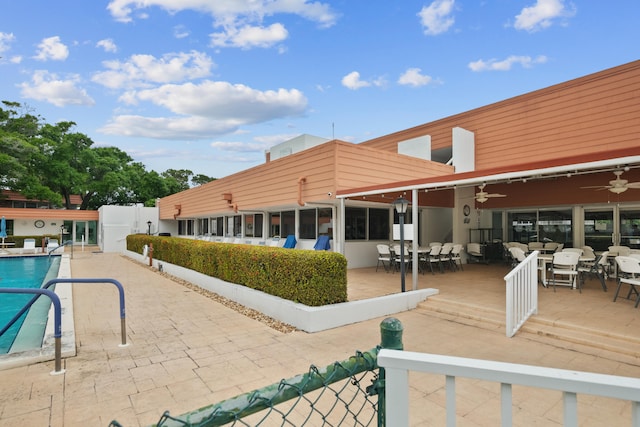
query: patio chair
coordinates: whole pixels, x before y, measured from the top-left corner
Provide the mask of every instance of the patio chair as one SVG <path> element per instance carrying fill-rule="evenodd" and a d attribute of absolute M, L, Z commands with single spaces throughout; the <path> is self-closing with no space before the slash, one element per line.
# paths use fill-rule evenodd
<path fill-rule="evenodd" d="M 578 274 L 577 267 L 580 255 L 575 251 L 563 251 L 561 252 L 555 252 L 553 255 L 552 265 L 550 269 L 551 276 L 551 280 L 553 284 L 554 292 L 556 291 L 556 283 L 559 277 L 573 288 L 573 287 L 578 286 L 581 293 L 580 283 L 576 283 L 576 279 Z"/>
<path fill-rule="evenodd" d="M 376 268 L 376 273 L 381 263 L 386 272 L 388 272 L 392 266 L 393 260 L 392 254 L 388 245 L 384 244 L 380 244 L 376 245 L 378 253 L 378 258 Z"/>
<path fill-rule="evenodd" d="M 468 243 L 467 246 L 466 253 L 471 257 L 468 259 L 473 259 L 478 262 L 485 262 L 484 252 L 480 243 Z"/>
<path fill-rule="evenodd" d="M 513 261 L 512 264 L 512 268 L 514 268 L 521 262 L 525 260 L 526 256 L 526 255 L 522 248 L 515 246 L 509 248 L 509 250 L 512 256 Z"/>
<path fill-rule="evenodd" d="M 325 250 L 327 251 L 331 249 L 330 243 L 330 239 L 328 235 L 323 235 L 319 236 L 314 246 L 314 250 Z"/>
<path fill-rule="evenodd" d="M 395 266 L 395 269 L 398 269 L 401 264 L 401 244 L 394 244 L 391 251 L 393 256 L 393 262 Z M 404 247 L 404 255 L 405 267 L 408 268 L 411 263 L 411 252 L 410 254 L 407 244 Z M 408 270 L 405 270 L 405 274 L 406 272 Z"/>
<path fill-rule="evenodd" d="M 545 242 L 543 247 L 543 251 L 541 251 L 547 253 L 551 253 L 555 252 L 558 246 L 558 243 L 554 242 Z"/>
<path fill-rule="evenodd" d="M 295 235 L 288 235 L 283 246 L 282 245 L 283 248 L 292 249 L 297 245 L 297 241 L 295 237 Z"/>
<path fill-rule="evenodd" d="M 584 262 L 579 264 L 577 269 L 578 271 L 578 279 L 580 283 L 580 290 L 584 284 L 586 276 L 594 276 L 598 278 L 605 293 L 607 290 L 605 279 L 606 271 L 605 269 L 608 264 L 607 256 L 608 258 L 608 251 L 606 251 L 596 256 L 594 262 Z"/>
<path fill-rule="evenodd" d="M 440 255 L 443 246 L 439 246 L 435 245 L 437 246 L 432 246 L 430 252 L 427 254 L 426 261 L 429 265 L 432 274 L 434 274 L 434 269 L 433 267 L 435 263 L 438 267 L 441 273 L 444 273 L 441 262 Z"/>
<path fill-rule="evenodd" d="M 529 252 L 533 252 L 535 250 L 542 251 L 544 248 L 544 243 L 535 241 L 536 242 L 529 242 L 527 246 L 528 246 L 528 250 Z"/>
<path fill-rule="evenodd" d="M 276 247 L 279 245 L 280 237 L 274 237 L 270 240 L 269 241 L 268 246 L 272 247 Z"/>
<path fill-rule="evenodd" d="M 57 239 L 49 239 L 47 243 L 47 253 L 51 253 L 57 250 L 60 246 Z"/>
<path fill-rule="evenodd" d="M 463 249 L 463 245 L 461 244 L 454 244 L 454 245 L 451 251 L 451 261 L 456 269 L 460 269 L 462 272 L 463 270 L 462 253 Z"/>
<path fill-rule="evenodd" d="M 609 246 L 608 249 L 611 255 L 616 256 L 629 256 L 631 252 L 630 248 L 626 246 Z"/>
<path fill-rule="evenodd" d="M 453 248 L 453 244 L 449 243 L 445 243 L 441 248 L 439 257 L 441 265 L 441 270 L 444 271 L 448 266 L 451 271 L 453 271 L 453 268 L 451 258 L 451 252 Z"/>
<path fill-rule="evenodd" d="M 635 307 L 637 308 L 640 303 L 640 294 L 639 290 L 640 286 L 640 261 L 635 258 L 627 256 L 616 256 L 615 258 L 618 268 L 617 277 L 618 285 L 613 300 L 615 303 L 623 284 L 629 285 L 629 291 L 627 295 L 627 299 L 631 299 L 632 294 L 636 295 Z"/>
<path fill-rule="evenodd" d="M 36 252 L 36 240 L 33 238 L 26 238 L 28 239 L 24 239 L 23 246 L 21 250 L 21 254 L 23 254 L 30 251 L 35 254 Z"/>

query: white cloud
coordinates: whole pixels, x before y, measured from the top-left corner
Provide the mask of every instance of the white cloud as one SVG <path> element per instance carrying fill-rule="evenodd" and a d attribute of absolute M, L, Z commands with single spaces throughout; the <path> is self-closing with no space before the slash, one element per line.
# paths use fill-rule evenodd
<path fill-rule="evenodd" d="M 222 141 L 216 141 L 211 143 L 210 142 L 210 146 L 224 151 L 239 152 L 263 152 L 272 146 L 263 142 L 254 142 Z"/>
<path fill-rule="evenodd" d="M 59 36 L 54 36 L 47 38 L 43 39 L 39 44 L 37 54 L 33 57 L 38 60 L 45 61 L 50 59 L 53 60 L 64 60 L 69 56 L 69 51 L 66 45 L 61 42 Z"/>
<path fill-rule="evenodd" d="M 172 140 L 189 140 L 210 138 L 212 136 L 225 134 L 233 131 L 237 128 L 237 124 L 222 120 L 213 120 L 203 117 L 147 117 L 135 115 L 121 115 L 113 118 L 113 120 L 98 130 L 99 132 L 110 135 L 115 135 L 133 137 L 140 137 Z"/>
<path fill-rule="evenodd" d="M 433 81 L 432 77 L 425 75 L 421 75 L 421 68 L 409 68 L 400 76 L 398 80 L 398 84 L 403 85 L 407 85 L 417 87 L 427 85 Z"/>
<path fill-rule="evenodd" d="M 167 83 L 184 81 L 190 79 L 202 78 L 211 74 L 211 69 L 214 65 L 213 60 L 206 54 L 195 51 L 187 53 L 174 53 L 166 54 L 159 58 L 149 55 L 132 55 L 126 62 L 116 61 L 106 61 L 102 64 L 109 70 L 96 73 L 92 78 L 92 81 L 113 89 L 139 87 L 146 87 L 153 83 Z"/>
<path fill-rule="evenodd" d="M 337 16 L 331 9 L 330 4 L 305 0 L 199 0 L 191 0 L 187 2 L 180 0 L 112 0 L 107 8 L 115 19 L 122 22 L 132 22 L 132 12 L 151 7 L 159 7 L 171 13 L 187 10 L 193 10 L 211 15 L 214 27 L 222 30 L 211 35 L 212 46 L 249 48 L 254 47 L 270 47 L 285 39 L 289 34 L 282 23 L 275 23 L 268 26 L 261 25 L 266 18 L 280 14 L 293 14 L 317 23 L 322 27 L 330 27 L 336 23 Z"/>
<path fill-rule="evenodd" d="M 455 2 L 454 0 L 436 0 L 428 6 L 423 7 L 418 14 L 420 18 L 426 35 L 437 35 L 445 32 L 455 23 L 452 14 Z"/>
<path fill-rule="evenodd" d="M 342 85 L 349 89 L 356 90 L 365 87 L 371 86 L 371 83 L 364 81 L 360 80 L 360 73 L 356 71 L 353 71 L 342 78 Z"/>
<path fill-rule="evenodd" d="M 0 53 L 7 51 L 10 49 L 10 44 L 14 42 L 15 41 L 15 37 L 13 33 L 6 33 L 0 32 Z"/>
<path fill-rule="evenodd" d="M 534 32 L 551 26 L 554 19 L 575 16 L 575 9 L 572 5 L 570 9 L 566 7 L 563 0 L 537 0 L 533 6 L 523 8 L 520 14 L 516 16 L 514 27 L 519 30 Z"/>
<path fill-rule="evenodd" d="M 511 69 L 514 64 L 518 64 L 525 68 L 529 68 L 536 64 L 542 64 L 547 62 L 547 57 L 542 55 L 535 58 L 528 56 L 515 56 L 513 55 L 501 61 L 494 59 L 486 60 L 479 60 L 468 64 L 468 66 L 473 72 L 488 71 L 507 71 Z"/>
<path fill-rule="evenodd" d="M 288 32 L 282 24 L 276 23 L 267 27 L 249 26 L 245 26 L 241 28 L 232 28 L 225 32 L 215 33 L 211 34 L 211 45 L 217 47 L 238 47 L 246 49 L 254 47 L 260 47 L 265 48 L 270 47 L 284 40 L 288 37 Z"/>
<path fill-rule="evenodd" d="M 104 39 L 97 42 L 96 47 L 100 47 L 104 49 L 107 52 L 117 52 L 117 47 L 113 40 L 109 38 L 110 39 Z"/>
<path fill-rule="evenodd" d="M 187 38 L 190 34 L 189 30 L 187 29 L 182 25 L 178 25 L 173 28 L 173 33 L 175 38 L 180 39 Z"/>
<path fill-rule="evenodd" d="M 287 90 L 259 91 L 243 85 L 235 85 L 225 82 L 206 81 L 199 84 L 188 83 L 181 85 L 165 85 L 152 89 L 128 92 L 122 97 L 131 103 L 148 102 L 167 109 L 176 116 L 155 118 L 129 115 L 116 116 L 113 121 L 101 129 L 103 133 L 131 136 L 139 136 L 164 139 L 204 139 L 237 131 L 240 126 L 303 114 L 307 106 L 307 100 L 301 92 L 295 89 Z"/>
<path fill-rule="evenodd" d="M 56 106 L 61 107 L 68 105 L 95 105 L 94 100 L 87 94 L 85 90 L 77 87 L 80 80 L 79 76 L 75 75 L 71 75 L 66 79 L 59 79 L 57 75 L 43 70 L 35 72 L 32 77 L 32 83 L 23 83 L 19 85 L 23 97 L 48 102 Z"/>

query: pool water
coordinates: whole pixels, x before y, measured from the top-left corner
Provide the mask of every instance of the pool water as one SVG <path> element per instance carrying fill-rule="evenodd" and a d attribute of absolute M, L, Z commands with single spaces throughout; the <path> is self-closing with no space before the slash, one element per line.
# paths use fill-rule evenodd
<path fill-rule="evenodd" d="M 42 256 L 34 256 L 32 257 L 9 257 L 0 259 L 0 288 L 39 288 L 47 281 L 57 276 L 60 260 L 59 256 L 46 257 Z M 24 313 L 19 320 L 0 337 L 0 354 L 9 353 L 27 317 L 32 320 L 28 322 L 29 331 L 28 335 L 41 342 L 45 330 L 50 301 L 47 297 L 40 297 L 28 312 Z M 4 328 L 7 324 L 34 295 L 30 294 L 6 294 L 0 293 L 0 330 Z M 30 346 L 39 346 L 39 344 L 26 344 Z"/>

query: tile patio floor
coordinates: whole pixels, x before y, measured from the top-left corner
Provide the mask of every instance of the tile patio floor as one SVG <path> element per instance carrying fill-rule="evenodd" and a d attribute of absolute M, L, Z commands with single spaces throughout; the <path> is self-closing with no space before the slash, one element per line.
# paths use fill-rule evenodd
<path fill-rule="evenodd" d="M 309 365 L 324 366 L 349 357 L 356 350 L 368 350 L 380 342 L 379 325 L 382 318 L 312 334 L 301 332 L 281 333 L 174 282 L 120 255 L 77 251 L 72 262 L 72 277 L 111 277 L 126 286 L 128 347 L 121 349 L 117 291 L 110 285 L 74 285 L 74 309 L 78 356 L 63 360 L 65 375 L 51 376 L 53 361 L 0 371 L 0 426 L 105 426 L 114 419 L 126 426 L 144 426 L 157 422 L 165 409 L 175 416 L 308 371 Z M 436 287 L 441 293 L 412 311 L 395 315 L 404 325 L 404 345 L 407 350 L 640 377 L 640 360 L 634 350 L 640 340 L 637 324 L 640 313 L 628 300 L 612 301 L 614 282 L 609 282 L 609 292 L 604 293 L 596 281 L 588 282 L 582 294 L 566 288 L 540 289 L 538 317 L 553 323 L 601 330 L 628 341 L 629 352 L 619 352 L 562 340 L 533 331 L 519 333 L 513 338 L 507 338 L 503 327 L 480 321 L 458 321 L 456 317 L 431 311 L 428 304 L 460 305 L 459 311 L 504 310 L 504 275 L 509 271 L 505 265 L 468 265 L 463 272 L 420 275 L 418 288 Z M 493 426 L 499 424 L 499 385 L 464 380 L 459 383 L 458 426 Z M 562 425 L 561 393 L 515 388 L 514 393 L 514 425 Z M 443 379 L 411 374 L 411 424 L 417 426 L 444 425 Z M 630 404 L 579 396 L 580 426 L 630 425 Z M 359 268 L 349 271 L 349 298 L 356 299 L 399 291 L 400 275 Z M 407 276 L 407 288 L 411 288 L 411 276 Z"/>

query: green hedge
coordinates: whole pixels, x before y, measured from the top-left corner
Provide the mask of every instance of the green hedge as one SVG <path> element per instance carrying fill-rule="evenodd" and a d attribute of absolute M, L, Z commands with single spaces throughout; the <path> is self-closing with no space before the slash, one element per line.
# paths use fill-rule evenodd
<path fill-rule="evenodd" d="M 347 301 L 347 260 L 342 254 L 324 251 L 287 249 L 255 245 L 221 243 L 172 237 L 140 235 L 128 235 L 127 240 L 127 249 L 133 252 L 142 253 L 144 245 L 153 244 L 153 258 L 196 271 L 222 280 L 241 285 L 309 306 L 319 306 Z"/>

